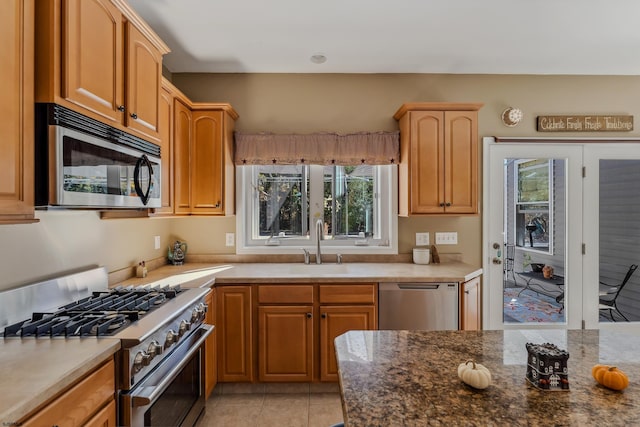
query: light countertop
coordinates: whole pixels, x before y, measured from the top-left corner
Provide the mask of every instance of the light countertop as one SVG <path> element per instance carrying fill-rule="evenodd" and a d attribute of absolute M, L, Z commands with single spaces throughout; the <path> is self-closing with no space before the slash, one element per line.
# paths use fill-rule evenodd
<path fill-rule="evenodd" d="M 640 425 L 640 361 L 637 354 L 639 336 L 604 330 L 511 330 L 507 331 L 350 331 L 335 339 L 345 426 L 437 425 L 494 426 L 510 425 L 533 426 L 539 425 L 570 426 L 600 425 L 619 426 Z M 551 343 L 569 352 L 568 367 L 569 391 L 543 391 L 532 386 L 525 378 L 527 367 L 526 342 L 538 344 Z M 473 358 L 492 372 L 493 383 L 486 390 L 476 390 L 462 383 L 457 374 L 458 365 Z M 597 384 L 591 374 L 592 367 L 597 363 L 617 366 L 629 375 L 630 386 L 622 392 L 611 390 Z"/>
<path fill-rule="evenodd" d="M 15 425 L 21 419 L 86 375 L 113 356 L 120 348 L 120 341 L 116 339 L 75 338 L 65 339 L 26 339 L 0 338 L 0 416 L 0 425 L 6 426 Z"/>
<path fill-rule="evenodd" d="M 278 283 L 317 283 L 337 281 L 348 281 L 352 283 L 367 282 L 465 282 L 478 276 L 483 272 L 480 268 L 461 262 L 449 262 L 438 264 L 419 265 L 410 263 L 354 263 L 332 264 L 274 263 L 236 263 L 228 264 L 188 263 L 179 266 L 167 265 L 151 271 L 146 278 L 131 278 L 116 285 L 138 285 L 169 280 L 187 287 L 213 286 L 212 280 L 217 284 Z"/>

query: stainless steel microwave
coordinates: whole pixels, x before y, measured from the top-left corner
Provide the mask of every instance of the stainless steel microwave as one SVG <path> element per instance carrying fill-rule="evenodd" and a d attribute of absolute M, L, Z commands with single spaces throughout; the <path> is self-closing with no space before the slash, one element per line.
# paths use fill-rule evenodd
<path fill-rule="evenodd" d="M 36 156 L 35 161 L 36 207 L 57 207 L 99 209 L 131 209 L 156 208 L 161 206 L 161 162 L 159 146 L 56 104 L 36 104 Z"/>

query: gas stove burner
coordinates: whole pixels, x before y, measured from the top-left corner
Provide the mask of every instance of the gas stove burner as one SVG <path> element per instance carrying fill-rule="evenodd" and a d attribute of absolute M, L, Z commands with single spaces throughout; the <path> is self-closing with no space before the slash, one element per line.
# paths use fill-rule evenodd
<path fill-rule="evenodd" d="M 165 302 L 167 298 L 165 294 L 156 292 L 152 292 L 149 294 L 151 297 L 150 299 L 153 305 L 159 305 Z"/>

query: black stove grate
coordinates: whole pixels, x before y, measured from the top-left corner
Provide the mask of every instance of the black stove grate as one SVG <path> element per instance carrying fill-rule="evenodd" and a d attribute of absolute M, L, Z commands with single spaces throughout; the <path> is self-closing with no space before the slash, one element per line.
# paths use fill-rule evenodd
<path fill-rule="evenodd" d="M 42 337 L 109 336 L 121 330 L 148 312 L 158 307 L 171 298 L 173 298 L 182 290 L 178 286 L 165 289 L 130 288 L 119 288 L 102 292 L 94 292 L 92 295 L 61 307 L 56 311 L 49 313 L 33 313 L 31 318 L 5 327 L 4 332 L 4 337 Z"/>

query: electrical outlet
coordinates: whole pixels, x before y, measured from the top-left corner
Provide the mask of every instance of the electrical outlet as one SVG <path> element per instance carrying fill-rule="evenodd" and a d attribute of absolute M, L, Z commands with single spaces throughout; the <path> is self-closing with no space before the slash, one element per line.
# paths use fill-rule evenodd
<path fill-rule="evenodd" d="M 235 234 L 233 233 L 226 233 L 226 246 L 235 246 Z"/>
<path fill-rule="evenodd" d="M 449 244 L 457 244 L 458 242 L 457 236 L 457 232 L 439 232 L 441 233 L 436 232 L 435 235 L 436 244 L 446 245 Z"/>
<path fill-rule="evenodd" d="M 161 236 L 154 236 L 154 249 L 160 249 L 161 242 L 160 237 Z"/>
<path fill-rule="evenodd" d="M 416 246 L 425 246 L 430 244 L 429 241 L 429 233 L 427 232 L 419 232 L 421 233 L 416 233 Z"/>

